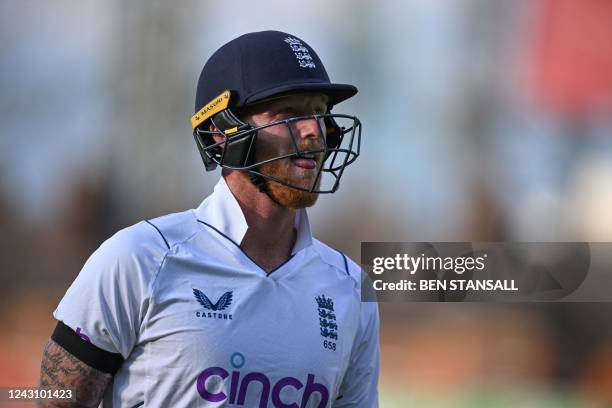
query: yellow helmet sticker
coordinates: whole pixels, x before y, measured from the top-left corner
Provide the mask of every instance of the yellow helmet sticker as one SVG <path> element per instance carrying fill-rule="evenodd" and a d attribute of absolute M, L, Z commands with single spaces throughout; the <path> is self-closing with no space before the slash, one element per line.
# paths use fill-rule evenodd
<path fill-rule="evenodd" d="M 191 119 L 192 128 L 194 129 L 202 123 L 217 113 L 222 111 L 228 107 L 230 98 L 230 91 L 226 90 L 212 100 L 192 116 Z"/>
<path fill-rule="evenodd" d="M 233 128 L 225 130 L 224 133 L 226 134 L 230 134 L 234 133 L 238 131 L 238 127 L 233 127 Z"/>

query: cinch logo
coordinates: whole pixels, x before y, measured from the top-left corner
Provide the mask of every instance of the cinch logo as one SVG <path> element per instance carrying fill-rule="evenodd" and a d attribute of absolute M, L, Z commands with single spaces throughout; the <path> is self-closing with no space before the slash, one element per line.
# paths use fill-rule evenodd
<path fill-rule="evenodd" d="M 211 402 L 219 402 L 227 400 L 229 404 L 234 404 L 238 406 L 244 406 L 249 385 L 254 382 L 259 383 L 256 387 L 257 391 L 261 390 L 261 396 L 259 402 L 259 408 L 267 408 L 270 398 L 274 407 L 285 408 L 296 408 L 305 407 L 312 395 L 317 393 L 321 396 L 318 408 L 325 408 L 329 400 L 329 391 L 325 385 L 315 382 L 315 374 L 308 374 L 306 384 L 293 377 L 285 377 L 272 384 L 268 376 L 260 372 L 250 372 L 242 376 L 240 371 L 235 370 L 230 373 L 222 367 L 209 367 L 199 374 L 196 381 L 196 387 L 199 394 L 204 400 Z M 215 377 L 225 380 L 230 376 L 230 390 L 229 395 L 222 391 L 213 392 L 206 387 L 208 379 Z M 299 390 L 304 389 L 300 402 L 281 401 L 281 392 L 286 386 Z M 230 363 L 236 370 L 244 366 L 245 358 L 241 353 L 233 353 L 230 359 Z"/>
<path fill-rule="evenodd" d="M 196 312 L 196 317 L 204 317 L 222 319 L 226 319 L 232 320 L 233 318 L 232 314 L 222 313 L 215 313 L 218 311 L 222 311 L 226 309 L 231 305 L 233 297 L 232 291 L 225 292 L 218 300 L 216 303 L 212 303 L 208 297 L 201 291 L 193 287 L 193 292 L 196 299 L 204 308 L 214 312 Z"/>

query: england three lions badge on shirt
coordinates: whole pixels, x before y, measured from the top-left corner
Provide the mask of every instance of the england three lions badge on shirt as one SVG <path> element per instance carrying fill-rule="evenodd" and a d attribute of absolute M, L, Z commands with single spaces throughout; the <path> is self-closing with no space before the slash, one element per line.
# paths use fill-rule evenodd
<path fill-rule="evenodd" d="M 334 301 L 323 294 L 315 298 L 318 308 L 318 313 L 320 329 L 320 336 L 324 339 L 322 343 L 324 348 L 334 351 L 336 351 L 337 345 L 336 345 L 338 338 L 338 326 L 336 321 L 336 317 L 334 309 Z"/>

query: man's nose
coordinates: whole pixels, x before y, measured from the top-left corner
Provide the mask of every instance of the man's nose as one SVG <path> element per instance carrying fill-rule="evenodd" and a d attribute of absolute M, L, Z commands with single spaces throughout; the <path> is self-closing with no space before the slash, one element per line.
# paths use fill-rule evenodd
<path fill-rule="evenodd" d="M 325 132 L 322 119 L 317 120 L 313 118 L 307 118 L 309 119 L 304 119 L 297 122 L 296 125 L 299 137 L 302 139 L 312 138 L 319 139 L 325 137 Z"/>

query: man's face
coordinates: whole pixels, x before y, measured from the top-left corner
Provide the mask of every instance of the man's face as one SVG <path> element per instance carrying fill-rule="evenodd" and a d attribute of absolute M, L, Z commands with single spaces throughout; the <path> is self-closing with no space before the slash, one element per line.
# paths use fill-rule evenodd
<path fill-rule="evenodd" d="M 255 150 L 255 161 L 257 162 L 296 152 L 296 144 L 300 152 L 311 150 L 323 150 L 325 146 L 325 125 L 322 120 L 307 119 L 289 122 L 289 126 L 284 123 L 259 130 Z M 303 116 L 327 113 L 327 99 L 324 95 L 315 93 L 284 96 L 261 104 L 254 105 L 244 119 L 254 126 L 260 126 L 298 116 Z M 259 166 L 259 170 L 264 174 L 277 178 L 289 184 L 306 189 L 319 188 L 322 174 L 318 179 L 319 170 L 323 164 L 324 152 L 312 154 L 312 158 L 299 158 L 295 157 L 281 159 Z M 268 182 L 268 193 L 278 204 L 291 208 L 303 208 L 311 206 L 316 202 L 318 194 L 299 190 L 274 182 Z"/>

